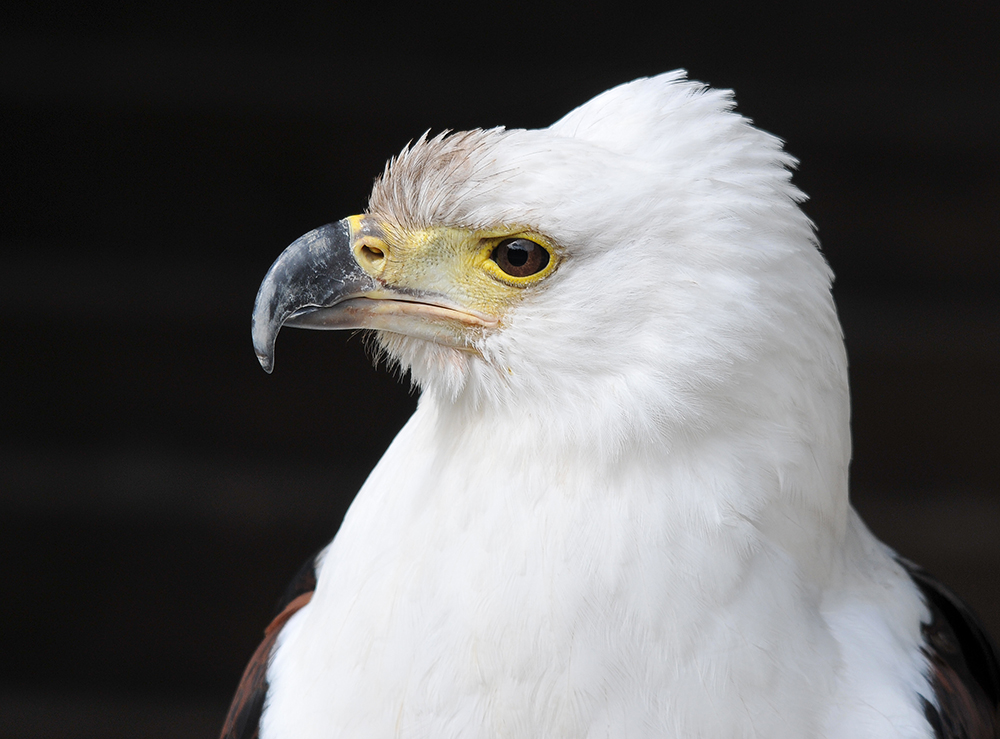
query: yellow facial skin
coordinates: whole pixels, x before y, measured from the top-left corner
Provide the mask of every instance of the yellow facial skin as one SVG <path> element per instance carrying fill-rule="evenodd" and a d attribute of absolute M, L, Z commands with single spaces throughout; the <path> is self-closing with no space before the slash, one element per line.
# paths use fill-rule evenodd
<path fill-rule="evenodd" d="M 431 300 L 438 295 L 454 307 L 501 320 L 508 309 L 524 296 L 525 289 L 546 279 L 558 266 L 560 259 L 559 251 L 543 236 L 534 231 L 513 227 L 487 231 L 445 227 L 411 230 L 399 228 L 376 216 L 350 216 L 354 257 L 364 270 L 392 290 L 413 295 L 414 300 Z M 509 276 L 491 259 L 491 255 L 501 241 L 513 238 L 526 238 L 549 252 L 549 262 L 538 273 L 523 277 Z"/>

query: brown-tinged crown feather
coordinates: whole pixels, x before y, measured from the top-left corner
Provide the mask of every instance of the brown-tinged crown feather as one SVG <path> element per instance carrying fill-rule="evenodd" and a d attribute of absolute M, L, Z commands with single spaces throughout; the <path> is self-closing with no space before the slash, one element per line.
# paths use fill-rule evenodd
<path fill-rule="evenodd" d="M 430 138 L 426 133 L 388 162 L 382 175 L 376 180 L 370 198 L 368 212 L 402 228 L 416 229 L 443 224 L 476 228 L 484 224 L 466 222 L 468 214 L 463 213 L 461 195 L 487 183 L 488 178 L 496 177 L 495 162 L 490 150 L 508 133 L 502 128 L 453 132 L 446 131 Z"/>

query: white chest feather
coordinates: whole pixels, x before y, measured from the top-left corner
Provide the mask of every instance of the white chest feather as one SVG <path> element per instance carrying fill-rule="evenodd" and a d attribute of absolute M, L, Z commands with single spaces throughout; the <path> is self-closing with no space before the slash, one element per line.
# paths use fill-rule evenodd
<path fill-rule="evenodd" d="M 671 475 L 583 477 L 573 466 L 505 465 L 503 455 L 472 451 L 486 440 L 468 437 L 442 453 L 433 411 L 424 404 L 398 438 L 362 490 L 326 555 L 314 599 L 283 629 L 268 676 L 270 689 L 260 737 L 365 737 L 804 737 L 925 736 L 915 690 L 923 685 L 916 649 L 918 603 L 903 596 L 905 626 L 887 626 L 900 617 L 865 596 L 869 589 L 905 588 L 883 553 L 854 525 L 847 536 L 874 573 L 856 574 L 857 563 L 845 558 L 844 572 L 834 574 L 835 597 L 810 584 L 786 553 L 766 540 L 750 521 L 707 513 L 694 495 L 687 499 L 668 486 L 691 484 L 691 469 Z M 892 648 L 868 649 L 865 642 L 892 644 Z M 885 596 L 884 603 L 899 602 L 899 592 Z M 861 646 L 845 649 L 846 638 Z"/>

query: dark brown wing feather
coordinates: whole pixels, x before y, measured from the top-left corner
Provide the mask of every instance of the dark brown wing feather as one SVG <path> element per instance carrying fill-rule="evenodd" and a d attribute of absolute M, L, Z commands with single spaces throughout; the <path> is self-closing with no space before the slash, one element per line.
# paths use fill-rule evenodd
<path fill-rule="evenodd" d="M 271 654 L 280 631 L 291 616 L 310 601 L 316 584 L 316 555 L 309 559 L 298 572 L 279 601 L 275 617 L 265 630 L 264 638 L 249 661 L 238 686 L 221 733 L 221 739 L 257 739 L 259 734 L 259 723 L 268 687 L 266 674 Z"/>
<path fill-rule="evenodd" d="M 901 563 L 921 590 L 930 612 L 930 621 L 921 626 L 925 641 L 924 651 L 930 663 L 930 677 L 938 706 L 925 699 L 925 711 L 938 739 L 1000 739 L 1000 657 L 994 644 L 977 619 L 959 598 L 917 565 L 900 558 Z"/>

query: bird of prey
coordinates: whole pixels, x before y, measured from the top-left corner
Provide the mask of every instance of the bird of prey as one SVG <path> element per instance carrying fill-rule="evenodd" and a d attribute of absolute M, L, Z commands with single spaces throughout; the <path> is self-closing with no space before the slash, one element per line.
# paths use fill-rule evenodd
<path fill-rule="evenodd" d="M 795 162 L 775 139 L 735 112 L 731 92 L 709 89 L 678 72 L 633 81 L 605 92 L 543 130 L 491 129 L 423 136 L 391 160 L 374 186 L 366 212 L 313 230 L 281 253 L 260 286 L 253 317 L 253 341 L 261 364 L 269 372 L 280 327 L 373 330 L 379 349 L 409 373 L 421 391 L 417 409 L 363 485 L 332 542 L 307 564 L 290 589 L 238 689 L 222 736 L 270 739 L 506 738 L 865 739 L 998 736 L 998 660 L 987 635 L 955 596 L 874 538 L 848 503 L 849 405 L 845 348 L 830 289 L 831 276 L 790 174 Z"/>

